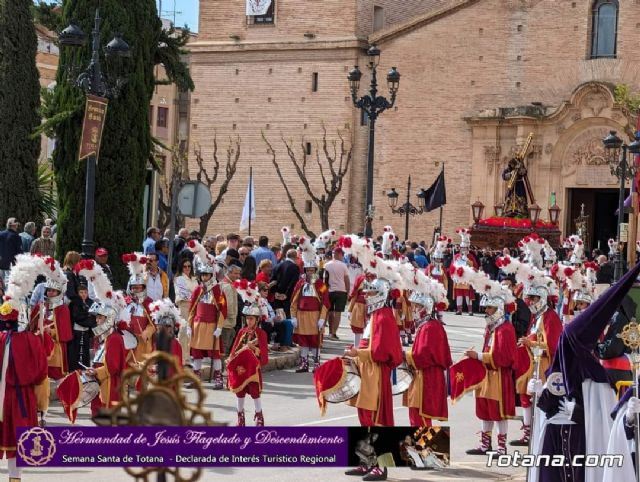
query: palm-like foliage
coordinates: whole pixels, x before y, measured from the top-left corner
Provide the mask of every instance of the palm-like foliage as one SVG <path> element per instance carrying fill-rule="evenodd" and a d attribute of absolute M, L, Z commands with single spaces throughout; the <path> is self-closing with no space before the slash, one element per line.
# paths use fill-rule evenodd
<path fill-rule="evenodd" d="M 38 164 L 37 179 L 38 177 L 38 189 L 40 193 L 38 209 L 44 218 L 53 218 L 55 219 L 57 211 L 57 192 L 54 173 L 49 161 L 45 161 Z"/>

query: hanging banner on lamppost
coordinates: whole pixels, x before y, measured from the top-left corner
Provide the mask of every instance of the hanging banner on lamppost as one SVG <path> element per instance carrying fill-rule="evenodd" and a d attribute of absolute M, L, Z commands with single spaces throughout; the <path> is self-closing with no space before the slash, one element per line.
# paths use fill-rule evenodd
<path fill-rule="evenodd" d="M 80 144 L 79 160 L 83 160 L 93 155 L 97 159 L 99 154 L 103 129 L 107 111 L 108 99 L 92 95 L 87 95 L 84 119 Z"/>

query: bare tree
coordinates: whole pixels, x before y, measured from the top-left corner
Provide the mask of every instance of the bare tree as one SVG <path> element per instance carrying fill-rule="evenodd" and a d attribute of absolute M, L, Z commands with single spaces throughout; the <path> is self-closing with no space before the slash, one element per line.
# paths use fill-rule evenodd
<path fill-rule="evenodd" d="M 165 165 L 160 166 L 161 173 L 160 180 L 158 218 L 158 228 L 162 231 L 169 227 L 171 216 L 171 207 L 173 195 L 174 184 L 173 180 L 177 178 L 187 180 L 189 176 L 188 171 L 188 163 L 184 145 L 178 147 L 174 147 L 171 151 L 171 169 L 168 173 Z M 176 230 L 181 223 L 178 215 L 176 218 Z"/>
<path fill-rule="evenodd" d="M 235 139 L 230 137 L 228 146 L 226 152 L 226 163 L 222 182 L 217 189 L 217 194 L 213 195 L 213 200 L 211 205 L 207 212 L 200 219 L 200 224 L 199 231 L 204 236 L 206 232 L 211 218 L 228 190 L 229 185 L 236 172 L 237 166 L 241 151 L 241 145 L 240 138 L 238 135 Z M 202 182 L 208 187 L 210 191 L 218 179 L 221 166 L 218 157 L 218 146 L 217 137 L 214 133 L 213 143 L 214 147 L 212 155 L 213 163 L 213 170 L 211 174 L 207 171 L 200 146 L 196 145 L 194 148 L 195 161 L 198 168 L 195 176 L 195 180 Z"/>
<path fill-rule="evenodd" d="M 320 147 L 316 141 L 315 158 L 315 163 L 318 167 L 322 184 L 322 192 L 317 194 L 313 190 L 310 183 L 310 177 L 312 173 L 308 171 L 309 156 L 306 149 L 304 137 L 301 141 L 301 160 L 293 146 L 293 141 L 281 137 L 290 161 L 293 165 L 300 181 L 303 185 L 307 194 L 318 209 L 322 231 L 329 230 L 329 216 L 330 210 L 335 200 L 343 188 L 343 182 L 351 164 L 353 147 L 351 143 L 346 141 L 342 132 L 338 130 L 338 139 L 328 141 L 326 127 L 322 125 L 323 135 Z M 267 152 L 272 156 L 272 161 L 278 176 L 284 188 L 291 207 L 302 228 L 308 236 L 315 237 L 315 233 L 309 228 L 297 206 L 277 161 L 277 153 L 262 131 L 262 137 L 268 148 Z"/>
<path fill-rule="evenodd" d="M 166 172 L 165 166 L 162 166 L 162 172 L 159 199 L 159 210 L 158 227 L 163 230 L 169 227 L 170 222 L 172 198 L 174 194 L 173 190 L 176 185 L 173 181 L 176 177 L 182 181 L 198 181 L 204 183 L 212 193 L 213 200 L 209 209 L 200 219 L 199 231 L 203 236 L 206 232 L 210 220 L 228 190 L 228 187 L 236 172 L 237 166 L 241 151 L 240 144 L 240 137 L 230 138 L 226 154 L 226 161 L 224 169 L 224 177 L 216 192 L 211 191 L 221 174 L 221 164 L 218 157 L 218 145 L 217 136 L 214 132 L 212 157 L 213 161 L 213 168 L 210 172 L 205 166 L 205 162 L 200 145 L 194 146 L 194 158 L 197 170 L 193 179 L 190 174 L 188 161 L 184 145 L 171 150 L 171 164 L 172 168 L 170 174 Z M 176 219 L 176 229 L 183 224 L 178 217 Z"/>

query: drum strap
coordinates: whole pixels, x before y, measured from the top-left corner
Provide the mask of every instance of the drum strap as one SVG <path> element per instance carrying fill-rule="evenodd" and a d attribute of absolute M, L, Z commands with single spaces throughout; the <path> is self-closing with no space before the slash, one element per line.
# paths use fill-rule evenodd
<path fill-rule="evenodd" d="M 396 385 L 397 383 L 397 370 L 395 367 L 392 371 L 392 385 Z"/>
<path fill-rule="evenodd" d="M 27 413 L 26 406 L 24 400 L 20 382 L 19 381 L 15 363 L 13 363 L 13 372 L 15 380 L 16 386 L 16 393 L 21 414 L 22 417 L 25 418 L 27 417 Z"/>

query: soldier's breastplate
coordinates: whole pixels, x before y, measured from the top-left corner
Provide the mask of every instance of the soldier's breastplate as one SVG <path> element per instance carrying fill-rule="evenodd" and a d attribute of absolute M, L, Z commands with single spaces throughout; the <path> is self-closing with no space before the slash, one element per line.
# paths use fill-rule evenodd
<path fill-rule="evenodd" d="M 305 283 L 301 291 L 301 295 L 305 297 L 317 297 L 317 293 L 314 284 Z"/>

